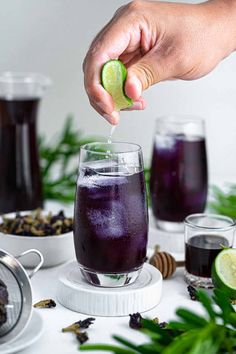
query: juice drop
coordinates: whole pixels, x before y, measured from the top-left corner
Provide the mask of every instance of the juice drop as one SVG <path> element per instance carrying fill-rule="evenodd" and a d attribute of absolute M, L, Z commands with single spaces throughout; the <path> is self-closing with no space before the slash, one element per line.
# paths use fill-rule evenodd
<path fill-rule="evenodd" d="M 109 135 L 107 143 L 110 144 L 112 143 L 112 137 L 114 133 L 116 127 L 114 124 L 111 128 L 110 135 Z"/>

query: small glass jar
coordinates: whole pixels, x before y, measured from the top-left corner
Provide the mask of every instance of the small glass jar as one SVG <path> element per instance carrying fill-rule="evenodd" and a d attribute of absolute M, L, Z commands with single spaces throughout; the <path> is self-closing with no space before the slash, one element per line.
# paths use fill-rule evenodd
<path fill-rule="evenodd" d="M 214 260 L 223 247 L 232 247 L 233 245 L 236 226 L 235 222 L 230 217 L 212 214 L 191 214 L 185 220 L 185 269 L 186 267 L 185 278 L 187 283 L 195 287 L 212 288 L 213 286 L 211 278 L 211 270 Z"/>

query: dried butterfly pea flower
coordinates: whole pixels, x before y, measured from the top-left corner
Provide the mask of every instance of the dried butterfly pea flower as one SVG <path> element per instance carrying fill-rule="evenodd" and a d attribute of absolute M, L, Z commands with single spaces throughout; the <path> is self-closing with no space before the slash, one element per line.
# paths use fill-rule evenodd
<path fill-rule="evenodd" d="M 0 305 L 7 305 L 8 303 L 9 293 L 8 295 L 7 287 L 4 282 L 0 279 Z"/>
<path fill-rule="evenodd" d="M 56 302 L 52 299 L 44 299 L 46 300 L 42 300 L 38 302 L 35 304 L 34 305 L 35 308 L 55 308 L 56 306 Z"/>
<path fill-rule="evenodd" d="M 77 339 L 80 343 L 81 344 L 85 343 L 89 338 L 87 332 L 84 332 L 76 331 L 76 337 Z"/>
<path fill-rule="evenodd" d="M 62 332 L 71 332 L 75 334 L 77 339 L 80 343 L 81 344 L 85 343 L 89 338 L 87 332 L 82 332 L 81 329 L 87 329 L 95 320 L 95 318 L 89 317 L 84 320 L 80 320 L 62 329 Z"/>
<path fill-rule="evenodd" d="M 5 305 L 0 305 L 0 327 L 4 324 L 6 323 L 7 319 L 7 313 Z"/>
<path fill-rule="evenodd" d="M 189 295 L 191 299 L 191 300 L 195 301 L 199 300 L 197 291 L 193 286 L 189 285 L 187 288 Z"/>
<path fill-rule="evenodd" d="M 141 329 L 142 327 L 142 320 L 143 318 L 140 313 L 136 312 L 138 313 L 130 314 L 129 326 L 134 329 Z M 159 319 L 157 317 L 152 320 L 154 324 L 155 324 L 159 327 L 163 329 L 167 327 L 166 326 L 169 324 L 167 322 L 163 322 L 159 323 Z"/>
<path fill-rule="evenodd" d="M 85 329 L 89 328 L 89 327 L 95 320 L 95 318 L 87 318 L 84 320 L 80 320 L 70 325 L 69 326 L 62 329 L 62 332 L 75 332 L 80 329 Z"/>
<path fill-rule="evenodd" d="M 141 314 L 137 312 L 138 313 L 130 314 L 129 313 L 130 318 L 129 323 L 130 328 L 137 329 L 138 329 L 142 328 L 142 324 L 141 322 L 143 318 L 142 318 Z"/>
<path fill-rule="evenodd" d="M 0 280 L 0 326 L 2 326 L 5 322 L 6 324 L 7 318 L 7 311 L 5 306 L 7 305 L 9 301 L 8 302 L 9 295 L 7 289 L 7 288 L 4 282 Z"/>
<path fill-rule="evenodd" d="M 60 211 L 58 214 L 54 215 L 50 212 L 45 216 L 40 209 L 38 209 L 24 216 L 19 213 L 16 213 L 15 218 L 10 218 L 3 216 L 2 221 L 0 225 L 0 232 L 17 235 L 24 236 L 43 236 L 58 235 L 70 232 L 73 230 L 73 219 L 65 217 L 64 212 Z"/>
<path fill-rule="evenodd" d="M 165 329 L 167 327 L 168 323 L 166 322 L 160 322 L 162 323 L 158 323 L 158 325 L 161 329 Z"/>

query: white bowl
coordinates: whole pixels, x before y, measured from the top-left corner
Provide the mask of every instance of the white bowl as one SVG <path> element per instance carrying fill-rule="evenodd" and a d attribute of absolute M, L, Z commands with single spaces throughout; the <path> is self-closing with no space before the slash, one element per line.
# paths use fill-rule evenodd
<path fill-rule="evenodd" d="M 51 236 L 22 236 L 9 234 L 5 234 L 0 232 L 0 248 L 8 252 L 16 257 L 23 252 L 30 249 L 35 249 L 39 250 L 42 254 L 44 258 L 44 262 L 43 266 L 44 268 L 58 265 L 75 258 L 75 255 L 73 239 L 73 232 L 71 232 L 59 235 Z M 27 255 L 20 259 L 21 264 L 25 267 L 32 268 L 38 263 L 38 259 L 32 255 Z M 4 216 L 11 218 L 15 217 L 15 213 L 4 214 Z M 21 215 L 24 215 L 30 212 L 22 212 Z"/>

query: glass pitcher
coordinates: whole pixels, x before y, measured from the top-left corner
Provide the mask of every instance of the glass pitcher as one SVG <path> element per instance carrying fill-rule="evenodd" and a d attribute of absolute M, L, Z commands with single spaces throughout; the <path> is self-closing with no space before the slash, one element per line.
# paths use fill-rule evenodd
<path fill-rule="evenodd" d="M 32 73 L 23 73 L 5 72 L 0 75 L 0 164 L 1 168 L 0 185 L 0 214 L 11 212 L 26 210 L 31 210 L 42 206 L 43 202 L 42 193 L 42 188 L 37 140 L 37 114 L 40 101 L 46 89 L 50 83 L 49 79 L 40 74 Z"/>

